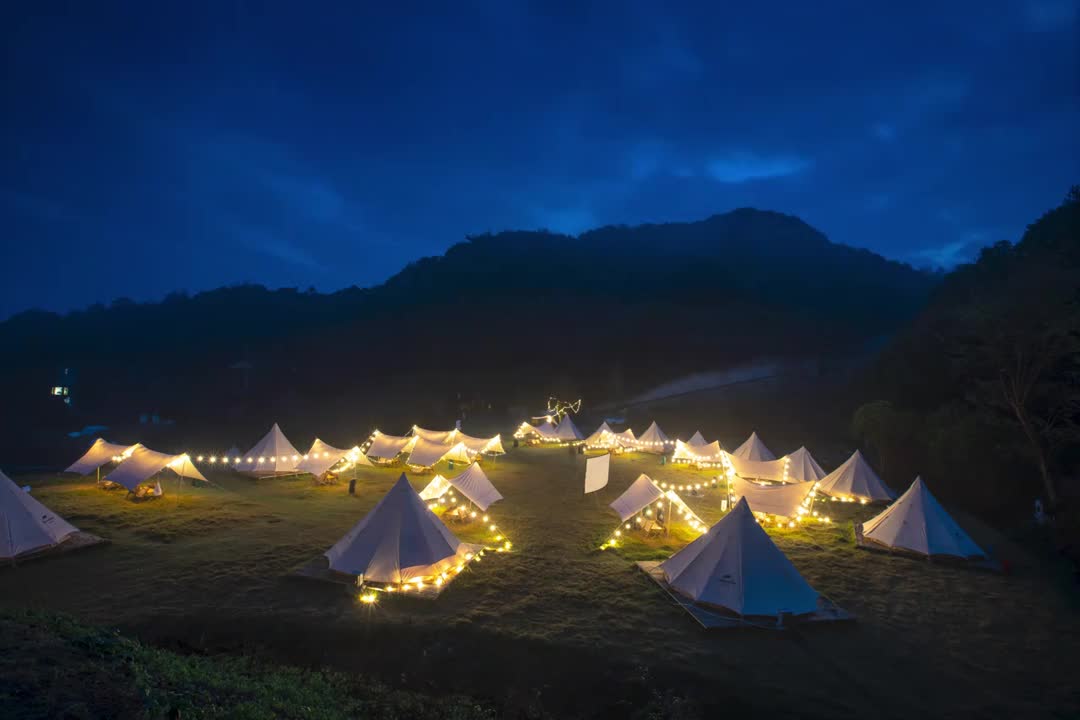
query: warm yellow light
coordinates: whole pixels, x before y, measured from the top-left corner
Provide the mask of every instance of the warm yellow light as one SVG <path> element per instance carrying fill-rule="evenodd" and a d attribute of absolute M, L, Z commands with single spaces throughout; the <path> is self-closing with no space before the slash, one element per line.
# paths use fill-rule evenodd
<path fill-rule="evenodd" d="M 200 462 L 202 462 L 204 458 L 203 457 L 202 455 L 201 455 L 197 457 L 197 461 Z"/>
<path fill-rule="evenodd" d="M 265 458 L 263 457 L 259 457 L 258 460 L 259 463 L 263 463 L 265 460 Z"/>
<path fill-rule="evenodd" d="M 621 535 L 621 530 L 616 530 L 615 532 L 615 536 L 618 537 L 622 536 Z"/>
<path fill-rule="evenodd" d="M 472 511 L 470 515 L 471 518 L 475 518 L 477 517 L 477 513 L 476 511 Z"/>
<path fill-rule="evenodd" d="M 366 604 L 373 604 L 377 601 L 377 597 L 375 593 L 367 593 L 360 596 L 360 600 Z"/>
<path fill-rule="evenodd" d="M 488 522 L 489 518 L 489 516 L 485 514 L 482 519 L 483 519 L 484 522 Z"/>
<path fill-rule="evenodd" d="M 211 456 L 209 460 L 211 464 L 212 463 L 216 463 L 217 459 L 216 456 Z"/>

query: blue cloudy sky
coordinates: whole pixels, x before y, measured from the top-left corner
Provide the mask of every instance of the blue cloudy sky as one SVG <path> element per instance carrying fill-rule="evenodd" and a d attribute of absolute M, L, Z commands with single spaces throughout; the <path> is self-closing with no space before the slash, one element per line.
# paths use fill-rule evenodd
<path fill-rule="evenodd" d="M 379 283 L 412 259 L 441 252 L 472 232 L 541 227 L 572 233 L 603 224 L 696 219 L 745 205 L 797 214 L 833 239 L 917 264 L 951 266 L 994 240 L 1018 238 L 1025 226 L 1080 181 L 1079 0 L 926 3 L 792 2 L 674 4 L 651 2 L 465 2 L 391 8 L 395 3 L 176 2 L 8 3 L 0 12 L 4 56 L 0 209 L 4 237 L 0 275 L 0 317 L 31 307 L 63 310 L 124 296 L 141 300 L 244 281 L 327 290 Z"/>

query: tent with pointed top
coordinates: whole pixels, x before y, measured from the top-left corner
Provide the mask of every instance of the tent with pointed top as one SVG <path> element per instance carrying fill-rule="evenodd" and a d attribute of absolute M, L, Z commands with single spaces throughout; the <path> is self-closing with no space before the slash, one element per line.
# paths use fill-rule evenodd
<path fill-rule="evenodd" d="M 803 446 L 786 457 L 788 464 L 787 470 L 788 482 L 794 482 L 819 481 L 827 475 L 823 469 L 815 460 L 807 449 Z"/>
<path fill-rule="evenodd" d="M 88 474 L 107 464 L 114 462 L 115 458 L 121 457 L 125 458 L 142 445 L 138 443 L 131 445 L 122 445 L 110 443 L 99 437 L 94 442 L 84 455 L 64 471 L 84 475 Z"/>
<path fill-rule="evenodd" d="M 782 613 L 801 615 L 815 612 L 818 608 L 818 595 L 756 521 L 746 501 L 741 499 L 733 510 L 706 532 L 660 565 L 660 570 L 669 586 L 675 591 L 700 604 L 723 609 L 743 617 L 774 617 Z"/>
<path fill-rule="evenodd" d="M 553 441 L 558 439 L 556 435 L 556 428 L 548 419 L 539 425 L 534 426 L 524 421 L 515 432 L 513 437 L 521 439 L 531 439 L 545 441 Z"/>
<path fill-rule="evenodd" d="M 672 462 L 685 462 L 695 464 L 707 464 L 722 462 L 722 450 L 718 441 L 702 445 L 694 445 L 677 439 L 672 457 Z"/>
<path fill-rule="evenodd" d="M 468 561 L 481 546 L 462 543 L 427 506 L 402 474 L 396 483 L 369 513 L 325 553 L 332 571 L 362 578 L 364 582 L 401 583 L 432 578 Z"/>
<path fill-rule="evenodd" d="M 814 488 L 814 481 L 808 481 L 790 484 L 774 485 L 762 485 L 737 477 L 731 480 L 730 489 L 734 498 L 746 498 L 752 511 L 794 519 L 799 513 L 799 507 L 805 508 L 807 499 Z"/>
<path fill-rule="evenodd" d="M 755 461 L 771 461 L 776 460 L 776 456 L 768 449 L 754 430 L 745 442 L 743 443 L 731 454 L 740 459 Z"/>
<path fill-rule="evenodd" d="M 559 439 L 565 441 L 576 441 L 584 439 L 584 437 L 573 421 L 570 415 L 566 413 L 555 429 L 555 436 Z"/>
<path fill-rule="evenodd" d="M 704 528 L 704 523 L 689 507 L 674 490 L 664 490 L 647 475 L 641 474 L 630 487 L 609 505 L 619 516 L 621 521 L 625 522 L 630 518 L 648 508 L 653 503 L 666 501 L 665 506 L 669 502 L 675 512 L 684 517 L 691 527 L 698 528 Z"/>
<path fill-rule="evenodd" d="M 401 453 L 410 452 L 419 438 L 415 436 L 408 437 L 389 435 L 376 430 L 373 434 L 370 444 L 365 454 L 369 458 L 384 462 L 394 461 Z"/>
<path fill-rule="evenodd" d="M 884 511 L 861 526 L 862 544 L 873 544 L 889 549 L 903 550 L 926 556 L 949 556 L 967 559 L 986 559 L 987 555 L 956 522 L 930 492 L 921 478 L 917 477 L 910 488 Z"/>
<path fill-rule="evenodd" d="M 479 464 L 474 462 L 463 472 L 456 476 L 447 479 L 448 484 L 456 489 L 482 511 L 486 511 L 491 505 L 504 498 L 489 480 Z"/>
<path fill-rule="evenodd" d="M 437 500 L 443 497 L 451 488 L 449 481 L 442 474 L 436 474 L 432 479 L 419 493 L 421 499 L 427 501 Z"/>
<path fill-rule="evenodd" d="M 79 530 L 46 507 L 30 494 L 19 487 L 0 470 L 0 560 L 11 560 L 30 553 L 57 546 Z"/>
<path fill-rule="evenodd" d="M 145 447 L 138 447 L 128 458 L 105 477 L 105 481 L 119 484 L 134 493 L 138 486 L 164 470 L 169 469 L 180 477 L 207 482 L 206 478 L 201 473 L 191 462 L 190 457 L 186 454 L 177 454 L 173 455 L 157 452 Z"/>
<path fill-rule="evenodd" d="M 284 434 L 276 422 L 266 435 L 243 456 L 243 460 L 239 465 L 240 472 L 255 477 L 267 477 L 271 476 L 296 474 L 300 455 Z"/>
<path fill-rule="evenodd" d="M 705 440 L 700 431 L 695 431 L 695 432 L 687 442 L 686 440 L 686 445 L 693 447 L 703 447 L 710 444 Z"/>
<path fill-rule="evenodd" d="M 598 446 L 603 442 L 605 437 L 613 436 L 614 432 L 607 422 L 603 421 L 597 429 L 585 439 L 585 444 L 588 446 Z"/>
<path fill-rule="evenodd" d="M 316 438 L 310 449 L 297 464 L 296 470 L 300 473 L 309 473 L 317 478 L 322 476 L 341 461 L 346 460 L 351 463 L 366 465 L 371 464 L 361 452 L 358 447 L 347 449 L 336 448 Z"/>
<path fill-rule="evenodd" d="M 851 457 L 835 470 L 820 480 L 818 490 L 833 497 L 858 499 L 870 502 L 893 500 L 896 496 L 895 492 L 882 481 L 862 455 L 857 449 Z"/>
<path fill-rule="evenodd" d="M 637 448 L 645 452 L 660 453 L 664 453 L 671 442 L 654 420 L 643 434 L 637 438 L 636 443 Z"/>
<path fill-rule="evenodd" d="M 637 440 L 633 431 L 629 427 L 627 429 L 619 433 L 615 433 L 616 444 L 624 448 L 632 449 L 636 444 Z"/>

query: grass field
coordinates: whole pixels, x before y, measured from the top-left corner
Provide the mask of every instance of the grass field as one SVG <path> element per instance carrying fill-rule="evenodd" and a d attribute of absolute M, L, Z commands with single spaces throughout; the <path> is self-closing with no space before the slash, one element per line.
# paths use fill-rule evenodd
<path fill-rule="evenodd" d="M 834 525 L 769 531 L 814 587 L 857 616 L 859 621 L 784 632 L 746 630 L 706 633 L 634 567 L 633 560 L 663 557 L 689 540 L 686 533 L 643 539 L 628 537 L 615 550 L 598 550 L 619 523 L 607 505 L 643 471 L 659 481 L 687 482 L 710 474 L 661 464 L 655 455 L 616 457 L 607 489 L 583 498 L 584 459 L 558 448 L 521 448 L 485 466 L 489 477 L 506 499 L 489 510 L 492 519 L 513 543 L 512 553 L 487 555 L 460 576 L 433 602 L 395 595 L 366 606 L 343 587 L 288 577 L 291 570 L 326 550 L 375 504 L 401 472 L 395 469 L 361 469 L 355 498 L 348 495 L 344 484 L 316 487 L 309 478 L 252 480 L 226 472 L 208 472 L 213 486 L 197 488 L 168 481 L 164 500 L 135 504 L 78 478 L 32 475 L 13 478 L 79 527 L 112 540 L 110 545 L 0 570 L 0 606 L 65 611 L 86 622 L 112 626 L 159 646 L 191 653 L 226 653 L 288 664 L 363 673 L 392 686 L 434 694 L 461 693 L 481 700 L 509 718 L 553 715 L 631 717 L 646 708 L 651 716 L 695 717 L 742 711 L 794 717 L 1077 716 L 1080 706 L 1075 660 L 1080 649 L 1080 618 L 1072 592 L 1023 550 L 985 528 L 975 527 L 975 538 L 1012 563 L 1012 575 L 998 575 L 855 550 L 849 520 L 873 515 L 874 508 L 830 503 Z M 720 518 L 718 492 L 684 499 L 708 523 Z M 463 540 L 484 540 L 491 534 L 479 524 L 453 527 Z M 419 490 L 428 477 L 410 477 Z"/>

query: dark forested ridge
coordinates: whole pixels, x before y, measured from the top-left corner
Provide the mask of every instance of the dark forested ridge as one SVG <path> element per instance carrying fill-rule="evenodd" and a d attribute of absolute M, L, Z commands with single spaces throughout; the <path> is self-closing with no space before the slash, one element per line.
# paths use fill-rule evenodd
<path fill-rule="evenodd" d="M 880 398 L 863 406 L 854 416 L 853 431 L 869 445 L 884 473 L 898 484 L 919 473 L 930 477 L 945 498 L 988 515 L 1030 518 L 1035 497 L 1067 514 L 1080 498 L 1080 192 L 1074 187 L 1062 204 L 1032 223 L 1018 243 L 1001 242 L 985 249 L 975 263 L 957 268 L 933 293 L 926 307 L 881 355 L 864 396 Z"/>

